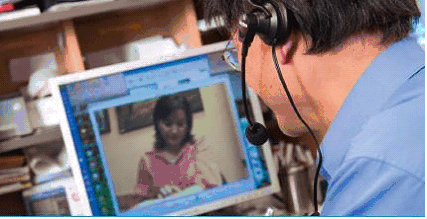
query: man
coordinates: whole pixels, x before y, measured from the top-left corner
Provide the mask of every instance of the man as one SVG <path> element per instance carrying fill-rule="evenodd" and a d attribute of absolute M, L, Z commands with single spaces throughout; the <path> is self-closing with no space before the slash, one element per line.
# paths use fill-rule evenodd
<path fill-rule="evenodd" d="M 292 26 L 292 33 L 285 44 L 277 47 L 277 52 L 281 61 L 280 67 L 293 99 L 301 115 L 314 131 L 321 142 L 323 161 L 321 173 L 328 181 L 329 185 L 324 205 L 321 210 L 321 215 L 425 215 L 425 139 L 424 52 L 413 38 L 409 37 L 413 19 L 420 15 L 416 0 L 273 0 L 283 3 L 296 22 Z M 276 72 L 271 56 L 272 47 L 265 44 L 257 35 L 249 50 L 246 67 L 247 82 L 274 112 L 282 131 L 289 136 L 302 136 L 307 130 L 295 115 Z M 205 0 L 205 10 L 208 20 L 221 15 L 230 27 L 235 28 L 238 18 L 246 12 L 243 0 Z M 242 44 L 238 41 L 234 40 L 241 51 Z"/>

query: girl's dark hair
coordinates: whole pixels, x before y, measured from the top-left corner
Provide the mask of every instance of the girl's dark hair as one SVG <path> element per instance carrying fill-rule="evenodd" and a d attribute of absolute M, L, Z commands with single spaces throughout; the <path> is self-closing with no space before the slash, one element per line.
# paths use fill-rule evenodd
<path fill-rule="evenodd" d="M 191 133 L 193 120 L 192 117 L 192 113 L 190 105 L 188 101 L 185 97 L 178 95 L 167 95 L 169 96 L 164 96 L 158 99 L 154 108 L 153 119 L 156 133 L 155 134 L 156 141 L 154 146 L 156 150 L 165 150 L 168 146 L 167 142 L 163 137 L 160 130 L 159 124 L 160 120 L 165 120 L 171 115 L 173 111 L 178 110 L 184 110 L 186 116 L 187 124 L 187 128 L 186 135 L 181 143 L 181 147 L 188 142 L 194 143 L 194 137 Z"/>
<path fill-rule="evenodd" d="M 286 7 L 293 15 L 296 22 L 294 30 L 301 32 L 311 44 L 308 54 L 318 54 L 330 51 L 342 45 L 347 38 L 356 33 L 368 33 L 382 31 L 382 43 L 397 41 L 407 36 L 412 28 L 413 21 L 417 21 L 421 13 L 415 0 L 274 0 L 283 2 Z M 243 13 L 247 13 L 244 6 L 245 0 L 204 0 L 204 8 L 206 19 L 210 20 L 220 16 L 224 18 L 229 28 L 233 28 L 239 16 Z M 256 2 L 264 2 L 259 0 Z"/>

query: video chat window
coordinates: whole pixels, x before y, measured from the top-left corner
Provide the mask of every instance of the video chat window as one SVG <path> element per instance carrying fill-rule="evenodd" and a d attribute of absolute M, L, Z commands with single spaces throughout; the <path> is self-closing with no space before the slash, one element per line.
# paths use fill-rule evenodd
<path fill-rule="evenodd" d="M 210 85 L 147 98 L 135 97 L 124 97 L 98 103 L 93 107 L 89 106 L 92 119 L 99 124 L 109 124 L 103 128 L 104 132 L 96 131 L 97 141 L 101 152 L 105 158 L 104 164 L 108 166 L 109 173 L 117 200 L 120 212 L 155 204 L 167 198 L 172 199 L 214 188 L 242 180 L 248 177 L 241 145 L 229 96 L 225 83 L 218 83 Z M 109 122 L 102 122 L 103 119 Z"/>

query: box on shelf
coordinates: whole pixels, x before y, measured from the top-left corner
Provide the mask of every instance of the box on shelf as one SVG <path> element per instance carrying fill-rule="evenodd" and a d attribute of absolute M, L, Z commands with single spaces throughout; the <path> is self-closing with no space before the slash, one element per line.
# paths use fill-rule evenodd
<path fill-rule="evenodd" d="M 47 97 L 27 102 L 27 106 L 28 110 L 29 118 L 34 129 L 35 128 L 49 126 L 59 125 L 59 117 L 57 109 L 57 105 L 54 100 L 52 96 L 48 96 L 50 97 Z"/>
<path fill-rule="evenodd" d="M 104 50 L 91 53 L 86 55 L 85 59 L 87 64 L 89 68 L 93 68 L 115 64 L 125 62 L 142 60 L 143 61 L 151 61 L 165 55 L 172 54 L 177 52 L 186 50 L 184 45 L 177 46 L 175 42 L 172 38 L 164 38 L 160 35 L 156 35 L 156 36 L 145 38 L 144 39 L 128 43 L 121 46 L 116 47 Z"/>
<path fill-rule="evenodd" d="M 0 140 L 8 139 L 12 137 L 24 135 L 32 133 L 33 130 L 28 117 L 27 109 L 25 101 L 23 97 L 19 95 L 11 95 L 0 97 Z"/>

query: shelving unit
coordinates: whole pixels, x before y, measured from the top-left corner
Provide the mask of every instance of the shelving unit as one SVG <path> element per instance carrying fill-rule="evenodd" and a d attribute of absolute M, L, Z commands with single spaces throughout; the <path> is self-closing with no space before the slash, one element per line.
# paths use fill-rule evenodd
<path fill-rule="evenodd" d="M 65 20 L 71 20 L 76 18 L 105 13 L 114 11 L 127 10 L 134 8 L 140 8 L 140 9 L 152 7 L 161 4 L 166 4 L 175 0 L 145 0 L 141 1 L 131 0 L 107 0 L 103 2 L 97 2 L 78 5 L 60 9 L 55 11 L 47 11 L 41 14 L 36 16 L 26 17 L 19 19 L 12 20 L 3 22 L 0 22 L 0 31 L 6 31 L 16 29 L 27 28 L 31 28 L 37 26 L 53 23 Z"/>
<path fill-rule="evenodd" d="M 67 8 L 59 6 L 56 11 L 49 11 L 33 16 L 7 21 L 0 21 L 0 85 L 0 96 L 19 91 L 20 87 L 28 85 L 28 81 L 13 81 L 9 68 L 10 59 L 29 57 L 45 53 L 55 53 L 59 74 L 67 74 L 85 70 L 84 59 L 85 55 L 96 51 L 111 48 L 158 34 L 173 38 L 177 44 L 184 44 L 189 48 L 194 48 L 202 46 L 202 38 L 197 25 L 198 16 L 194 5 L 194 0 L 110 0 L 91 4 L 84 4 Z M 63 141 L 59 126 L 52 126 L 37 129 L 33 134 L 19 137 L 0 142 L 0 154 L 24 148 L 28 146 L 45 144 L 50 142 Z M 0 206 L 14 206 L 6 210 L 0 210 L 0 215 L 24 215 L 25 211 L 20 191 L 0 196 Z"/>
<path fill-rule="evenodd" d="M 110 48 L 147 37 L 159 34 L 171 37 L 179 44 L 184 43 L 190 48 L 200 47 L 202 43 L 197 26 L 197 17 L 192 0 L 117 0 L 100 3 L 86 4 L 56 11 L 48 11 L 36 16 L 28 17 L 4 22 L 0 22 L 0 63 L 1 81 L 5 86 L 0 86 L 0 96 L 17 91 L 28 82 L 13 82 L 7 65 L 11 59 L 32 56 L 43 53 L 54 52 L 56 56 L 60 75 L 85 70 L 83 60 L 84 55 L 90 52 Z"/>

